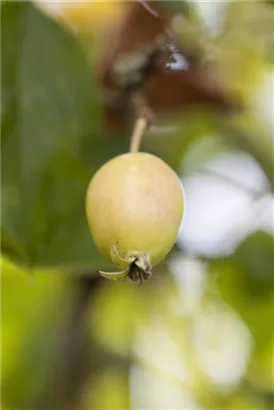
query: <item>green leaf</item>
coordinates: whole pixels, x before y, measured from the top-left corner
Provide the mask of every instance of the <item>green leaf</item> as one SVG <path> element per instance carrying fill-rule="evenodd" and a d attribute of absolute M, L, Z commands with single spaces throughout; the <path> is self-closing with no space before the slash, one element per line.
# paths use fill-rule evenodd
<path fill-rule="evenodd" d="M 240 279 L 245 290 L 252 298 L 263 298 L 272 294 L 274 290 L 273 271 L 274 262 L 273 243 L 273 237 L 268 233 L 261 231 L 257 231 L 249 236 L 236 250 L 234 253 L 233 258 L 237 264 L 241 269 L 243 273 L 240 277 Z"/>
<path fill-rule="evenodd" d="M 2 347 L 5 353 L 2 358 L 2 370 L 1 375 L 2 395 L 1 400 L 4 408 L 11 409 L 33 409 L 35 401 L 41 394 L 41 387 L 49 384 L 56 373 L 56 354 L 60 352 L 60 335 L 64 327 L 64 321 L 74 295 L 70 282 L 62 275 L 56 274 L 57 272 L 40 271 L 30 280 L 26 271 L 21 270 L 6 260 L 1 259 L 2 314 L 1 319 Z"/>
<path fill-rule="evenodd" d="M 226 259 L 211 262 L 211 266 L 213 270 L 218 276 L 218 285 L 224 300 L 234 307 L 247 324 L 254 338 L 256 353 L 262 351 L 268 344 L 272 337 L 274 284 L 273 277 L 273 237 L 267 233 L 258 231 L 252 234 L 241 243 L 231 257 Z"/>
<path fill-rule="evenodd" d="M 58 265 L 72 268 L 81 266 L 96 269 L 106 267 L 95 249 L 86 221 L 84 208 L 85 194 L 88 183 L 95 170 L 105 161 L 125 147 L 123 142 L 116 144 L 108 144 L 108 140 L 101 134 L 99 124 L 100 100 L 95 76 L 80 45 L 72 34 L 59 26 L 48 17 L 36 9 L 34 5 L 26 2 L 10 2 L 2 5 L 2 166 L 2 223 L 5 233 L 2 242 L 2 251 L 30 266 L 41 265 Z"/>

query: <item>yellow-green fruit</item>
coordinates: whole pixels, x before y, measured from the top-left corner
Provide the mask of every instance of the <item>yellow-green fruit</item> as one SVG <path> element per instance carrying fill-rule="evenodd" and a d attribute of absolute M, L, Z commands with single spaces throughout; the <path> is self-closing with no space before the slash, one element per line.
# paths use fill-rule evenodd
<path fill-rule="evenodd" d="M 86 199 L 86 212 L 88 221 L 94 241 L 100 251 L 108 260 L 113 261 L 111 250 L 115 245 L 119 254 L 126 255 L 133 251 L 139 251 L 148 255 L 152 266 L 156 264 L 166 256 L 175 242 L 182 218 L 184 209 L 184 195 L 180 181 L 175 172 L 164 162 L 156 156 L 146 153 L 127 153 L 114 158 L 102 166 L 93 177 L 88 188 Z"/>

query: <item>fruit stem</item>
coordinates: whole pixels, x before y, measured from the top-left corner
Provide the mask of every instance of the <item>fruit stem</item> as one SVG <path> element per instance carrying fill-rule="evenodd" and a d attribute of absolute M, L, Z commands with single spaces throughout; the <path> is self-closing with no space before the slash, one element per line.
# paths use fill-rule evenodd
<path fill-rule="evenodd" d="M 144 133 L 148 127 L 149 122 L 147 117 L 145 116 L 141 116 L 136 120 L 133 131 L 130 144 L 130 152 L 133 153 L 138 152 L 140 147 L 141 141 Z"/>

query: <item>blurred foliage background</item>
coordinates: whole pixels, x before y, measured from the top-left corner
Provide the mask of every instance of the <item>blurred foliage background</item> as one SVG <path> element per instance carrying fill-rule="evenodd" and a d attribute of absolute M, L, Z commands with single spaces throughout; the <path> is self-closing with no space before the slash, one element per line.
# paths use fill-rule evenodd
<path fill-rule="evenodd" d="M 194 108 L 181 113 L 179 126 L 166 133 L 154 132 L 145 137 L 142 149 L 154 152 L 175 168 L 186 190 L 187 210 L 175 247 L 167 259 L 155 268 L 153 278 L 139 288 L 128 282 L 112 282 L 102 279 L 95 271 L 110 268 L 97 252 L 88 229 L 84 212 L 85 191 L 92 175 L 106 160 L 128 150 L 129 135 L 111 136 L 106 134 L 101 125 L 101 103 L 94 61 L 101 33 L 116 19 L 124 3 L 108 2 L 21 2 L 3 1 L 1 5 L 2 29 L 2 133 L 1 272 L 2 294 L 2 410 L 178 409 L 272 409 L 274 405 L 273 252 L 273 3 L 267 1 L 237 2 L 162 2 L 162 6 L 182 12 L 217 59 L 220 79 L 244 101 L 245 111 L 235 117 L 221 117 Z"/>

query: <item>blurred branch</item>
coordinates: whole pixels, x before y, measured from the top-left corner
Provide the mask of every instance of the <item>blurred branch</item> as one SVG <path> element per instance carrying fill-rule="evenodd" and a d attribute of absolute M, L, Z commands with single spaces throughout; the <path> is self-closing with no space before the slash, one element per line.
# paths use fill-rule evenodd
<path fill-rule="evenodd" d="M 78 407 L 78 402 L 90 372 L 95 372 L 98 366 L 98 359 L 96 353 L 96 347 L 92 346 L 87 334 L 86 320 L 86 316 L 89 311 L 90 304 L 95 293 L 102 280 L 99 275 L 95 275 L 87 274 L 86 276 L 82 276 L 75 279 L 75 288 L 74 297 L 71 302 L 69 311 L 67 313 L 67 319 L 64 324 L 55 357 L 53 362 L 56 368 L 53 380 L 48 384 L 44 388 L 38 402 L 34 405 L 41 410 L 76 410 Z M 92 351 L 92 357 L 89 356 Z"/>
<path fill-rule="evenodd" d="M 92 314 L 92 305 L 99 288 L 105 280 L 100 276 L 89 273 L 83 274 L 79 271 L 73 279 L 74 283 L 74 290 L 73 297 L 70 304 L 63 327 L 60 332 L 59 342 L 52 359 L 52 367 L 50 375 L 50 380 L 42 389 L 38 399 L 29 408 L 36 410 L 82 410 L 81 404 L 88 385 L 90 390 L 93 391 L 98 375 L 102 369 L 107 369 L 112 367 L 121 369 L 124 373 L 126 378 L 128 378 L 128 371 L 131 363 L 130 359 L 121 357 L 108 351 L 104 351 L 94 343 L 88 332 L 88 323 Z"/>

